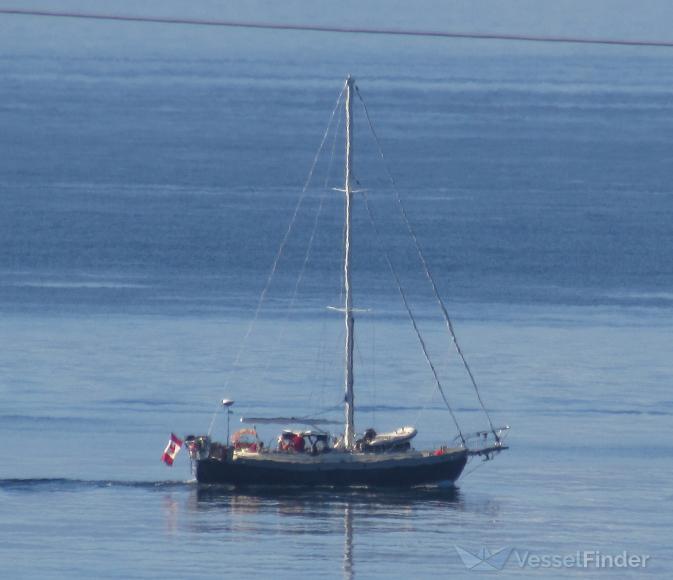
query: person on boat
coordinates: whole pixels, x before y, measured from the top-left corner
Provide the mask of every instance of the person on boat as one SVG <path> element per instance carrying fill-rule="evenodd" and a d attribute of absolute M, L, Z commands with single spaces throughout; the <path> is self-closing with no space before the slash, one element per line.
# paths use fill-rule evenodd
<path fill-rule="evenodd" d="M 365 451 L 370 443 L 377 437 L 376 431 L 372 428 L 368 428 L 363 435 L 361 439 L 356 440 L 356 448 L 360 451 Z"/>
<path fill-rule="evenodd" d="M 303 436 L 299 434 L 295 433 L 292 439 L 292 448 L 296 453 L 301 453 L 305 451 L 305 441 Z"/>
<path fill-rule="evenodd" d="M 372 428 L 368 428 L 365 432 L 363 436 L 363 441 L 367 443 L 369 443 L 374 440 L 377 436 L 377 435 L 376 431 Z"/>
<path fill-rule="evenodd" d="M 304 437 L 300 434 L 287 430 L 282 432 L 278 439 L 278 450 L 285 452 L 305 452 L 305 444 Z"/>
<path fill-rule="evenodd" d="M 278 446 L 277 444 L 278 451 L 287 452 L 289 451 L 292 445 L 292 439 L 293 433 L 289 431 L 283 431 L 278 438 Z"/>

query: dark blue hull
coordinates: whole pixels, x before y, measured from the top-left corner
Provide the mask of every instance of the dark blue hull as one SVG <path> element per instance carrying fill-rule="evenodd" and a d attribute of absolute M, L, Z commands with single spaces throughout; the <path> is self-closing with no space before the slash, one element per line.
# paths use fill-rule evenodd
<path fill-rule="evenodd" d="M 399 487 L 434 484 L 442 482 L 454 482 L 461 474 L 467 461 L 467 452 L 462 450 L 439 456 L 426 456 L 421 458 L 403 459 L 394 459 L 371 462 L 355 462 L 343 464 L 336 463 L 244 460 L 222 460 L 212 458 L 197 460 L 196 475 L 198 482 L 206 484 L 226 484 L 238 486 L 251 485 L 288 486 L 292 485 L 311 486 L 327 486 L 346 487 L 350 486 Z"/>

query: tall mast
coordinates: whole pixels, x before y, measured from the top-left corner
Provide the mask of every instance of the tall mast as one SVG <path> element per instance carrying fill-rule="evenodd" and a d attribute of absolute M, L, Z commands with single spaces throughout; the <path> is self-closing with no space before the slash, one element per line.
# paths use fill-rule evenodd
<path fill-rule="evenodd" d="M 345 314 L 345 323 L 346 327 L 345 342 L 345 448 L 351 450 L 354 446 L 354 404 L 353 383 L 354 320 L 352 306 L 350 266 L 351 254 L 351 217 L 353 201 L 353 193 L 351 187 L 352 159 L 352 144 L 353 136 L 352 115 L 353 79 L 349 76 L 346 82 L 346 150 L 345 185 L 345 241 L 344 264 Z"/>

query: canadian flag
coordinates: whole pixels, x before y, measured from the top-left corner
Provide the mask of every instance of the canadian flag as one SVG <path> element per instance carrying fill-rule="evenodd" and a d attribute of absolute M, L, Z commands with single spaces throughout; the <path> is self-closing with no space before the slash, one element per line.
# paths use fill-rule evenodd
<path fill-rule="evenodd" d="M 171 433 L 169 441 L 166 447 L 162 456 L 162 461 L 169 466 L 172 466 L 175 458 L 179 452 L 184 442 L 174 434 Z"/>

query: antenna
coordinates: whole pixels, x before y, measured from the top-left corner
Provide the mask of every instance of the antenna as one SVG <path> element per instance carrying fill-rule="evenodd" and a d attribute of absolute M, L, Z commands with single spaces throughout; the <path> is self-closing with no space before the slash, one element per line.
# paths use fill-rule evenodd
<path fill-rule="evenodd" d="M 227 422 L 227 430 L 226 445 L 229 446 L 230 430 L 230 416 L 232 412 L 230 408 L 234 404 L 234 400 L 224 398 L 221 402 L 222 406 L 226 408 Z"/>

